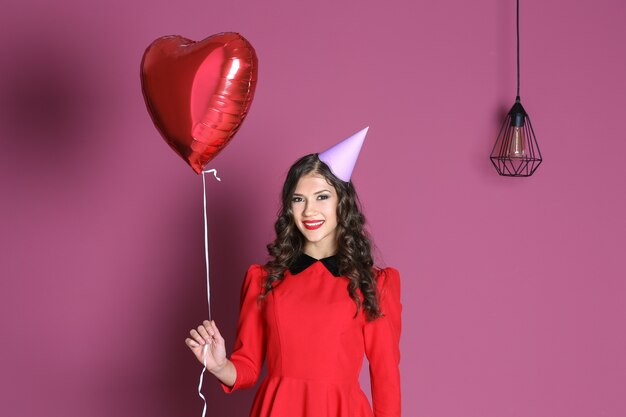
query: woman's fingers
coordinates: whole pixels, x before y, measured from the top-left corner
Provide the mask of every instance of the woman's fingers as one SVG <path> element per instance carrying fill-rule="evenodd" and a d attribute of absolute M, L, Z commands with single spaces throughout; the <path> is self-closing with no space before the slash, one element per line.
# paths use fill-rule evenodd
<path fill-rule="evenodd" d="M 190 332 L 191 337 L 198 343 L 203 346 L 206 342 L 204 338 L 199 334 L 197 330 L 193 329 Z M 208 341 L 208 336 L 207 339 Z"/>
<path fill-rule="evenodd" d="M 198 332 L 203 339 L 208 342 L 210 340 L 210 336 L 205 326 L 204 325 L 200 325 L 197 329 Z"/>
<path fill-rule="evenodd" d="M 213 367 L 219 362 L 223 362 L 225 358 L 224 340 L 221 335 L 214 321 L 205 320 L 200 326 L 190 331 L 191 338 L 186 338 L 185 342 L 195 355 L 200 362 L 206 366 Z"/>
<path fill-rule="evenodd" d="M 215 334 L 216 333 L 212 325 L 212 321 L 205 320 L 204 322 L 203 320 L 203 324 L 206 329 L 209 336 L 213 337 Z"/>
<path fill-rule="evenodd" d="M 218 339 L 223 340 L 223 339 L 219 330 L 217 327 L 216 323 L 212 320 L 210 323 L 211 325 L 211 327 L 215 334 L 216 339 Z"/>
<path fill-rule="evenodd" d="M 216 342 L 222 343 L 223 339 L 214 321 L 205 320 L 202 325 L 198 326 L 197 329 L 192 329 L 190 332 L 191 338 L 186 339 L 186 342 L 189 347 L 197 347 Z"/>
<path fill-rule="evenodd" d="M 199 343 L 194 340 L 190 338 L 186 338 L 185 341 L 185 342 L 188 346 L 192 348 L 199 347 L 200 345 Z"/>

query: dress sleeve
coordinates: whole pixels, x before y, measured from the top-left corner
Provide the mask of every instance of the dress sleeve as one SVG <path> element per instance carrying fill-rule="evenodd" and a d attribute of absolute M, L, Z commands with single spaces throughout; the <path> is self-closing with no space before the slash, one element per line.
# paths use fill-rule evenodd
<path fill-rule="evenodd" d="M 400 354 L 399 344 L 401 331 L 401 317 L 402 305 L 400 299 L 400 281 L 399 272 L 393 268 L 386 268 L 379 273 L 377 283 L 380 296 L 380 307 L 384 316 L 366 323 L 364 327 L 364 335 L 365 351 L 368 358 L 373 407 L 375 417 L 401 417 L 401 397 L 400 374 L 399 370 Z"/>
<path fill-rule="evenodd" d="M 231 354 L 230 359 L 236 370 L 236 379 L 234 385 L 231 387 L 220 382 L 223 392 L 230 393 L 238 389 L 253 387 L 260 374 L 265 355 L 266 344 L 265 335 L 265 327 L 261 311 L 261 306 L 257 302 L 257 298 L 261 293 L 263 281 L 265 277 L 264 270 L 261 265 L 255 264 L 248 269 L 241 290 L 240 312 L 238 321 L 237 332 L 233 353 Z"/>

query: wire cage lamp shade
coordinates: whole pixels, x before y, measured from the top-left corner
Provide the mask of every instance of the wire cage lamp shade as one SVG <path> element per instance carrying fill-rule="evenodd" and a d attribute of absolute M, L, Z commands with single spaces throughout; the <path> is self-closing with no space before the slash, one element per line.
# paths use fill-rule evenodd
<path fill-rule="evenodd" d="M 505 118 L 490 157 L 491 161 L 500 175 L 505 176 L 525 177 L 532 175 L 542 161 L 541 155 L 530 119 L 523 107 L 518 96 L 515 103 Z"/>
<path fill-rule="evenodd" d="M 523 177 L 531 176 L 535 171 L 542 161 L 541 155 L 530 119 L 520 101 L 520 59 L 519 14 L 519 0 L 516 1 L 517 79 L 517 93 L 515 103 L 505 118 L 490 156 L 491 161 L 500 175 L 504 176 Z"/>

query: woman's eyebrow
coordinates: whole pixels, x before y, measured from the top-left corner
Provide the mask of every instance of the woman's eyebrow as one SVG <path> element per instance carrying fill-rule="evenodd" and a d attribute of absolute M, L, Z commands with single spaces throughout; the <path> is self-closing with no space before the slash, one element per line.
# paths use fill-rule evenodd
<path fill-rule="evenodd" d="M 313 194 L 315 195 L 325 192 L 329 192 L 331 191 L 327 189 L 323 189 L 323 190 L 318 191 Z M 304 195 L 297 193 L 292 194 L 295 196 L 304 196 Z"/>

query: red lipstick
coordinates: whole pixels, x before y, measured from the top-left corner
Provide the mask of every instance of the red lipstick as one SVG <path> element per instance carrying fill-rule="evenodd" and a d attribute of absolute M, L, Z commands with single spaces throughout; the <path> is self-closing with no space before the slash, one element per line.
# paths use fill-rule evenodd
<path fill-rule="evenodd" d="M 308 221 L 304 221 L 302 222 L 307 230 L 315 230 L 321 227 L 325 221 L 321 220 L 312 220 Z"/>

